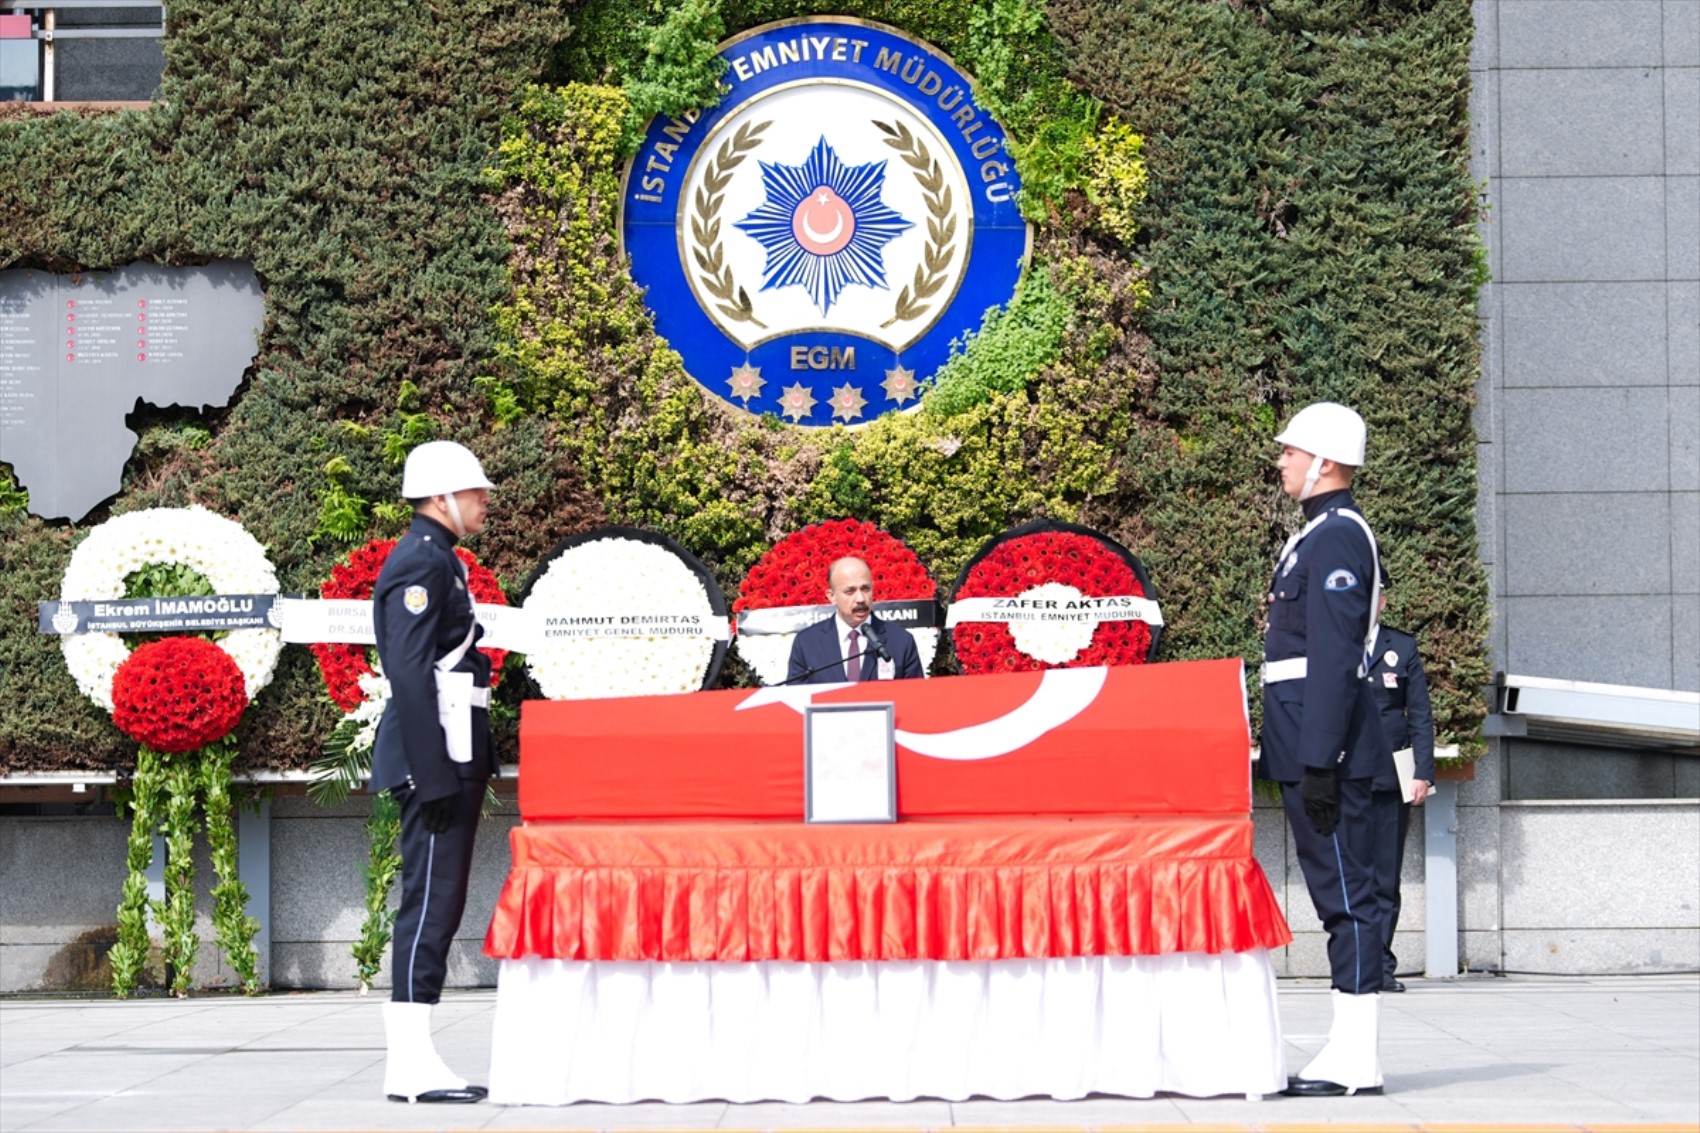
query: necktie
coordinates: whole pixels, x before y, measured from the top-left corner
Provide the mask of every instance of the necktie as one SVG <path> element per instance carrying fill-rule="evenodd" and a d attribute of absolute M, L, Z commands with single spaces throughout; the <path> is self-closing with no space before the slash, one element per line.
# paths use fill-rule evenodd
<path fill-rule="evenodd" d="M 861 660 L 859 644 L 859 632 L 855 629 L 850 629 L 848 636 L 849 653 L 845 664 L 847 679 L 851 682 L 858 682 L 861 678 Z"/>

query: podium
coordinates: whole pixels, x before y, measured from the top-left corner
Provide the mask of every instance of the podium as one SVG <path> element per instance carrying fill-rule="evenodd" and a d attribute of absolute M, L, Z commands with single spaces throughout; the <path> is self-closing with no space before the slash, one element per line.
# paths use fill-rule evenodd
<path fill-rule="evenodd" d="M 521 716 L 521 826 L 512 832 L 513 864 L 487 933 L 485 952 L 501 962 L 490 1080 L 492 1100 L 510 1103 L 905 1098 L 1271 1093 L 1286 1084 L 1269 951 L 1292 939 L 1252 851 L 1248 733 L 1241 663 L 1217 661 L 524 705 Z M 894 825 L 803 825 L 802 713 L 809 704 L 892 703 L 895 707 L 899 822 Z"/>

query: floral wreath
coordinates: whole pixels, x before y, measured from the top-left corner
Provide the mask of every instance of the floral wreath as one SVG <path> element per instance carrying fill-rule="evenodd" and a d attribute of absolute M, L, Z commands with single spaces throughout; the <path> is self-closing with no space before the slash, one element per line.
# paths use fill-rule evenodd
<path fill-rule="evenodd" d="M 61 650 L 81 692 L 113 714 L 114 724 L 141 744 L 130 786 L 133 816 L 127 847 L 128 872 L 117 912 L 117 939 L 108 952 L 114 990 L 122 997 L 132 993 L 149 958 L 149 913 L 162 927 L 166 965 L 178 995 L 187 995 L 199 942 L 195 930 L 194 839 L 197 809 L 203 817 L 213 866 L 220 879 L 213 889 L 213 922 L 220 951 L 249 993 L 259 990 L 258 959 L 252 941 L 259 924 L 245 913 L 246 889 L 239 876 L 230 784 L 235 745 L 222 741 L 235 727 L 249 701 L 271 682 L 283 642 L 276 628 L 247 628 L 227 631 L 219 642 L 188 636 L 158 637 L 132 651 L 118 633 L 95 631 L 61 637 Z M 72 554 L 61 584 L 61 602 L 99 601 L 125 598 L 127 579 L 150 565 L 175 565 L 197 572 L 218 595 L 277 594 L 277 578 L 262 545 L 238 524 L 201 507 L 143 509 L 113 518 L 93 529 Z M 164 900 L 150 903 L 145 872 L 153 857 L 153 837 L 163 828 L 167 842 Z M 165 758 L 199 751 L 195 759 Z"/>
<path fill-rule="evenodd" d="M 562 539 L 546 556 L 525 584 L 523 601 L 536 638 L 526 654 L 526 666 L 542 694 L 549 699 L 582 699 L 683 693 L 713 687 L 726 655 L 728 610 L 724 594 L 708 569 L 693 555 L 664 534 L 618 525 L 606 525 Z"/>
<path fill-rule="evenodd" d="M 371 646 L 362 643 L 334 642 L 310 644 L 326 686 L 327 696 L 344 712 L 374 726 L 388 696 L 388 683 L 374 666 Z M 336 564 L 320 587 L 320 598 L 327 600 L 371 601 L 379 575 L 397 540 L 374 539 L 349 554 L 344 562 Z M 455 546 L 455 553 L 467 569 L 467 585 L 475 603 L 502 606 L 509 604 L 495 575 L 463 547 Z M 507 653 L 503 649 L 483 648 L 492 663 L 491 685 L 497 685 Z"/>
<path fill-rule="evenodd" d="M 955 587 L 952 603 L 981 598 L 1025 598 L 1054 600 L 1060 609 L 1087 599 L 1112 597 L 1146 599 L 1153 609 L 1157 596 L 1144 567 L 1130 551 L 1105 535 L 1084 526 L 1041 519 L 1013 528 L 987 542 L 963 568 Z M 1153 623 L 1137 616 L 1124 620 L 1096 620 L 1096 615 L 1069 622 L 996 622 L 953 619 L 952 641 L 962 673 L 981 673 L 1144 663 L 1154 654 L 1162 630 L 1160 614 Z"/>
<path fill-rule="evenodd" d="M 262 545 L 236 522 L 199 507 L 146 509 L 119 515 L 94 528 L 72 554 L 61 583 L 61 601 L 93 601 L 125 598 L 126 578 L 146 566 L 163 563 L 182 565 L 202 574 L 219 594 L 277 594 L 276 575 Z M 83 694 L 110 712 L 115 710 L 115 680 L 133 656 L 120 634 L 96 631 L 62 636 L 61 647 L 68 668 Z M 282 645 L 280 632 L 273 628 L 233 629 L 211 647 L 225 654 L 239 672 L 243 703 L 252 700 L 272 680 Z M 151 642 L 137 650 L 138 664 L 169 665 L 165 652 L 181 661 L 190 649 L 204 661 L 211 655 L 194 647 L 165 645 L 177 638 Z M 139 704 L 138 685 L 126 680 L 126 691 L 132 710 Z"/>
<path fill-rule="evenodd" d="M 849 518 L 814 524 L 786 536 L 761 557 L 747 575 L 733 610 L 740 614 L 756 610 L 791 609 L 819 620 L 830 564 L 851 555 L 867 563 L 875 580 L 875 601 L 936 601 L 937 587 L 916 555 L 900 540 L 872 524 Z M 766 685 L 786 680 L 794 632 L 741 633 L 737 639 L 738 653 Z M 940 637 L 936 626 L 910 627 L 924 671 L 931 665 Z"/>

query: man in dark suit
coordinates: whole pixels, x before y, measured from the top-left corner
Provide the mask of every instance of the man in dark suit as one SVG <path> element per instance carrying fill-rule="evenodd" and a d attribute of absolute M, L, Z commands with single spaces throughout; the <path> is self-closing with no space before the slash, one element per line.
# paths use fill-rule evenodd
<path fill-rule="evenodd" d="M 452 1072 L 435 1052 L 428 1019 L 445 983 L 449 951 L 466 903 L 475 836 L 488 780 L 497 769 L 487 732 L 491 661 L 475 647 L 479 634 L 465 568 L 453 550 L 459 539 L 483 530 L 491 484 L 473 453 L 454 442 L 434 441 L 416 447 L 406 459 L 401 492 L 414 506 L 413 524 L 383 564 L 374 592 L 375 645 L 391 691 L 374 741 L 371 790 L 388 792 L 400 806 L 401 903 L 393 931 L 392 997 L 384 1006 L 387 1052 L 384 1089 L 390 1100 L 408 1102 L 477 1102 L 487 1093 Z"/>
<path fill-rule="evenodd" d="M 1378 625 L 1369 677 L 1380 711 L 1381 725 L 1391 750 L 1411 749 L 1413 767 L 1411 802 L 1406 802 L 1401 790 L 1374 792 L 1378 831 L 1375 876 L 1377 903 L 1383 917 L 1383 992 L 1405 992 L 1405 985 L 1396 978 L 1396 957 L 1390 945 L 1401 910 L 1400 878 L 1412 807 L 1423 805 L 1435 777 L 1435 738 L 1431 703 L 1416 640 L 1405 632 Z M 1385 608 L 1390 581 L 1384 568 L 1377 618 Z"/>
<path fill-rule="evenodd" d="M 827 597 L 835 608 L 835 614 L 797 633 L 790 653 L 787 683 L 828 683 L 917 678 L 924 676 L 916 647 L 909 632 L 882 622 L 872 614 L 874 583 L 870 567 L 860 559 L 846 556 L 829 567 Z"/>

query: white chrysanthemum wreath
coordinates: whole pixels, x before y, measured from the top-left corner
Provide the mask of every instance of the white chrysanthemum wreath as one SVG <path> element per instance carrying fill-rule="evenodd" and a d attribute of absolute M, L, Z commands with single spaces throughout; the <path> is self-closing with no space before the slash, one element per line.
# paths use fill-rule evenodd
<path fill-rule="evenodd" d="M 528 669 L 545 697 L 557 700 L 668 694 L 699 690 L 715 668 L 728 632 L 724 598 L 709 593 L 705 574 L 664 543 L 614 534 L 595 535 L 572 543 L 552 556 L 532 581 L 524 603 L 537 637 L 525 656 Z"/>
<path fill-rule="evenodd" d="M 198 506 L 183 508 L 155 508 L 126 513 L 95 527 L 73 553 L 61 584 L 62 601 L 95 601 L 125 598 L 125 579 L 149 564 L 172 563 L 191 568 L 205 577 L 218 594 L 277 594 L 276 575 L 262 545 L 237 523 Z M 118 633 L 94 632 L 62 636 L 61 649 L 80 691 L 109 712 L 113 709 L 113 678 L 131 652 Z M 272 680 L 282 645 L 281 634 L 274 628 L 233 629 L 218 643 L 239 667 L 250 702 Z"/>

